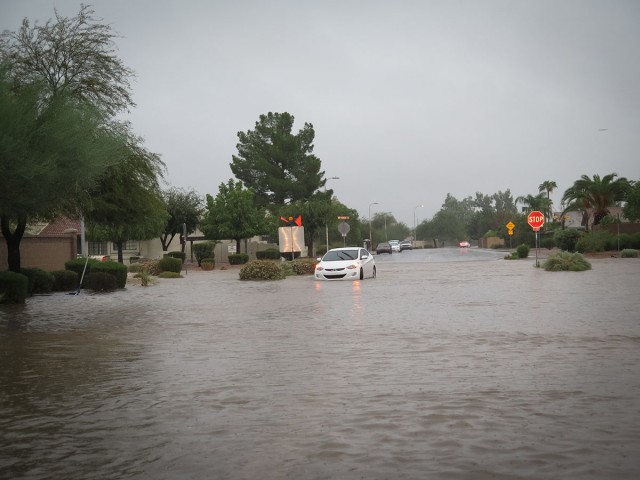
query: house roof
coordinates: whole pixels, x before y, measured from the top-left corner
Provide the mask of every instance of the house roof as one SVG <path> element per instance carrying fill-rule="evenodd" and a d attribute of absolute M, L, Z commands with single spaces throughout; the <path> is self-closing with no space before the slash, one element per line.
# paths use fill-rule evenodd
<path fill-rule="evenodd" d="M 68 235 L 70 229 L 74 229 L 80 234 L 80 219 L 71 219 L 67 217 L 60 217 L 55 220 L 47 224 L 38 234 L 40 236 L 55 236 Z"/>

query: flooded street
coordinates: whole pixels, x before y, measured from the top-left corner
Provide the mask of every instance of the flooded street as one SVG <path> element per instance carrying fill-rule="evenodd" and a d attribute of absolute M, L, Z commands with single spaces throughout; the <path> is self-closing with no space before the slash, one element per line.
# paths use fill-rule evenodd
<path fill-rule="evenodd" d="M 534 260 L 509 261 L 461 256 L 457 248 L 449 250 L 456 261 L 436 261 L 420 250 L 377 258 L 378 278 L 354 282 L 320 283 L 307 276 L 275 282 L 240 282 L 237 270 L 189 273 L 181 280 L 161 280 L 152 287 L 131 286 L 110 295 L 54 295 L 29 298 L 26 306 L 0 306 L 0 479 L 470 479 L 640 479 L 640 261 L 636 259 L 592 260 L 592 271 L 550 273 L 533 267 Z"/>

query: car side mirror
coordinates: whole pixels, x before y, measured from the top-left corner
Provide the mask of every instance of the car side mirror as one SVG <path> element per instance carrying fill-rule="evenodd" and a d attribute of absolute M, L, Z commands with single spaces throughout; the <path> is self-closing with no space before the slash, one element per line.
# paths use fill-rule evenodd
<path fill-rule="evenodd" d="M 362 260 L 367 259 L 368 257 L 368 255 L 367 254 L 363 254 L 360 258 Z"/>
<path fill-rule="evenodd" d="M 317 257 L 317 261 L 320 262 L 321 261 L 321 257 Z"/>

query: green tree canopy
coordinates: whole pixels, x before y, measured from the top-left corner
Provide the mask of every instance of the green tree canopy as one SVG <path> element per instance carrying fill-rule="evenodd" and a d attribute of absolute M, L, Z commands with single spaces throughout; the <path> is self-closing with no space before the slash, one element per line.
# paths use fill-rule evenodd
<path fill-rule="evenodd" d="M 47 98 L 62 92 L 84 103 L 89 103 L 107 111 L 110 115 L 134 105 L 130 93 L 130 78 L 134 75 L 115 54 L 114 39 L 118 37 L 109 25 L 101 24 L 94 16 L 95 12 L 88 5 L 82 5 L 77 16 L 70 18 L 61 16 L 55 10 L 55 21 L 49 20 L 44 25 L 32 24 L 26 18 L 17 32 L 5 32 L 0 35 L 0 62 L 10 65 L 9 76 L 14 86 L 19 88 L 37 82 L 43 82 L 47 86 L 40 92 Z"/>
<path fill-rule="evenodd" d="M 16 92 L 0 76 L 0 220 L 2 232 L 7 243 L 9 269 L 17 272 L 20 267 L 20 256 L 19 247 L 27 222 L 31 220 L 50 219 L 60 213 L 75 214 L 89 203 L 90 197 L 88 193 L 102 173 L 120 158 L 125 150 L 125 139 L 111 129 L 105 127 L 105 114 L 92 106 L 78 103 L 65 94 L 60 94 L 47 103 L 41 104 L 42 84 L 33 84 Z"/>
<path fill-rule="evenodd" d="M 199 224 L 204 211 L 202 198 L 194 190 L 188 191 L 176 188 L 171 188 L 163 192 L 162 197 L 168 214 L 168 218 L 164 226 L 160 239 L 163 251 L 167 251 L 169 245 L 175 236 L 183 234 L 183 224 L 186 224 L 187 235 L 195 232 Z"/>
<path fill-rule="evenodd" d="M 623 213 L 626 218 L 633 222 L 637 222 L 640 221 L 640 181 L 631 181 L 625 198 L 626 202 L 625 206 L 623 208 Z"/>
<path fill-rule="evenodd" d="M 157 237 L 161 232 L 166 222 L 168 215 L 161 197 L 159 182 L 163 176 L 164 166 L 158 155 L 148 151 L 141 145 L 143 140 L 128 133 L 128 125 L 122 125 L 121 129 L 127 137 L 127 150 L 116 165 L 110 166 L 100 178 L 98 183 L 91 191 L 92 204 L 84 213 L 91 238 L 96 241 L 111 241 L 116 244 L 118 252 L 118 262 L 123 262 L 123 243 L 128 240 L 147 240 Z"/>
<path fill-rule="evenodd" d="M 313 154 L 315 131 L 309 122 L 296 134 L 292 133 L 294 117 L 288 113 L 271 113 L 261 115 L 253 130 L 238 133 L 237 155 L 232 155 L 231 169 L 236 177 L 255 192 L 257 204 L 263 206 L 271 205 L 280 206 L 286 203 L 308 200 L 317 190 L 325 185 L 324 172 L 320 171 L 321 161 Z"/>
<path fill-rule="evenodd" d="M 245 188 L 241 182 L 230 179 L 227 184 L 221 183 L 219 187 L 219 191 L 215 198 L 207 193 L 206 200 L 206 212 L 201 224 L 202 231 L 210 239 L 215 240 L 232 239 L 236 241 L 237 252 L 240 252 L 240 240 L 265 233 L 265 210 L 254 205 L 254 193 L 251 189 Z"/>

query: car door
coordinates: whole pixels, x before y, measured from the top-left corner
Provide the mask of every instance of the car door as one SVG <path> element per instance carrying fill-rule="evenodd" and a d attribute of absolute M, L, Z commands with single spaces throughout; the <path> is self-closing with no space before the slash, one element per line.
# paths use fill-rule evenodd
<path fill-rule="evenodd" d="M 365 278 L 373 276 L 373 257 L 365 248 L 359 248 L 359 258 L 361 262 Z"/>

